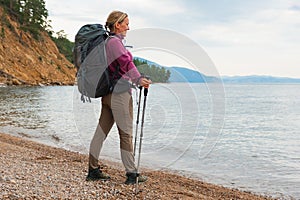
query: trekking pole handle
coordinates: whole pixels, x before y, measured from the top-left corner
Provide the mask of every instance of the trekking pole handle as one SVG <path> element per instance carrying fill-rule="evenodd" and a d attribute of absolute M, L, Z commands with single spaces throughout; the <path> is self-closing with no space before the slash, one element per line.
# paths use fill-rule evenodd
<path fill-rule="evenodd" d="M 150 80 L 150 76 L 144 75 L 142 76 L 148 80 Z"/>
<path fill-rule="evenodd" d="M 147 96 L 148 92 L 148 88 L 144 88 L 144 96 Z M 145 74 L 144 78 L 147 78 L 145 79 L 150 80 L 150 76 L 146 76 Z"/>

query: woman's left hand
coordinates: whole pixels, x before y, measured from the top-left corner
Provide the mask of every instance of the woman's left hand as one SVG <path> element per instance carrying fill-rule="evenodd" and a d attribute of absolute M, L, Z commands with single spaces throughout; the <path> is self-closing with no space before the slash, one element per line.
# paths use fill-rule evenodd
<path fill-rule="evenodd" d="M 140 81 L 140 83 L 139 83 L 142 87 L 147 88 L 149 88 L 150 84 L 152 84 L 152 81 L 149 79 L 145 78 L 141 78 Z"/>

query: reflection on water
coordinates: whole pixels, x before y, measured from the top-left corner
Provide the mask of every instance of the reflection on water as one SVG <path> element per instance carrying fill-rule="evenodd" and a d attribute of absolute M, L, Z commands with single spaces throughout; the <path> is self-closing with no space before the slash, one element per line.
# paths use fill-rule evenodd
<path fill-rule="evenodd" d="M 68 86 L 64 87 L 51 86 L 49 87 L 17 87 L 9 86 L 9 87 L 0 87 L 0 112 L 1 116 L 0 127 L 1 127 L 0 131 L 16 135 L 19 135 L 35 139 L 38 141 L 51 145 L 57 145 L 55 146 L 65 147 L 65 142 L 60 143 L 68 133 L 76 131 L 73 120 L 72 105 L 72 97 L 73 87 Z"/>
<path fill-rule="evenodd" d="M 36 129 L 45 128 L 48 121 L 49 120 L 40 115 L 43 109 L 40 102 L 43 96 L 43 91 L 38 88 L 34 87 L 1 87 L 0 92 L 0 108 L 1 106 L 0 126 L 8 126 L 6 125 L 28 129 Z"/>

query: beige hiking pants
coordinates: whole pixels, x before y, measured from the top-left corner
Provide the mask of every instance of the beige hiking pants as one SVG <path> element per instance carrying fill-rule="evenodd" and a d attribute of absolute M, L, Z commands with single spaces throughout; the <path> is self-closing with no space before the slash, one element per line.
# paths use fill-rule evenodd
<path fill-rule="evenodd" d="M 126 172 L 136 172 L 133 153 L 132 135 L 133 127 L 133 102 L 131 94 L 128 92 L 123 92 L 125 93 L 115 94 L 115 93 L 102 97 L 102 106 L 100 118 L 93 138 L 90 145 L 89 162 L 89 168 L 92 169 L 99 167 L 98 161 L 100 152 L 104 141 L 106 138 L 114 123 L 116 122 L 119 134 L 120 140 L 120 146 L 121 156 L 122 162 L 125 168 Z"/>

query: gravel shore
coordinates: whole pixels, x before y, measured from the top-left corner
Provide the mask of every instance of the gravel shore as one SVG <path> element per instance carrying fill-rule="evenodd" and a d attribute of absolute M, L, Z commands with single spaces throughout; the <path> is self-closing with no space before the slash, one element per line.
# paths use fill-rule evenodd
<path fill-rule="evenodd" d="M 139 184 L 140 193 L 135 194 L 135 186 L 131 185 L 124 185 L 125 175 L 123 170 L 119 163 L 114 163 L 107 161 L 102 162 L 103 170 L 113 178 L 109 181 L 102 181 L 88 182 L 84 180 L 87 174 L 87 167 L 88 157 L 78 153 L 48 146 L 25 139 L 0 133 L 0 152 L 1 158 L 0 173 L 0 199 L 237 199 L 254 200 L 271 199 L 271 198 L 257 195 L 207 183 L 177 175 L 168 172 L 149 170 L 145 170 L 143 174 L 148 176 L 149 180 L 145 183 Z"/>

